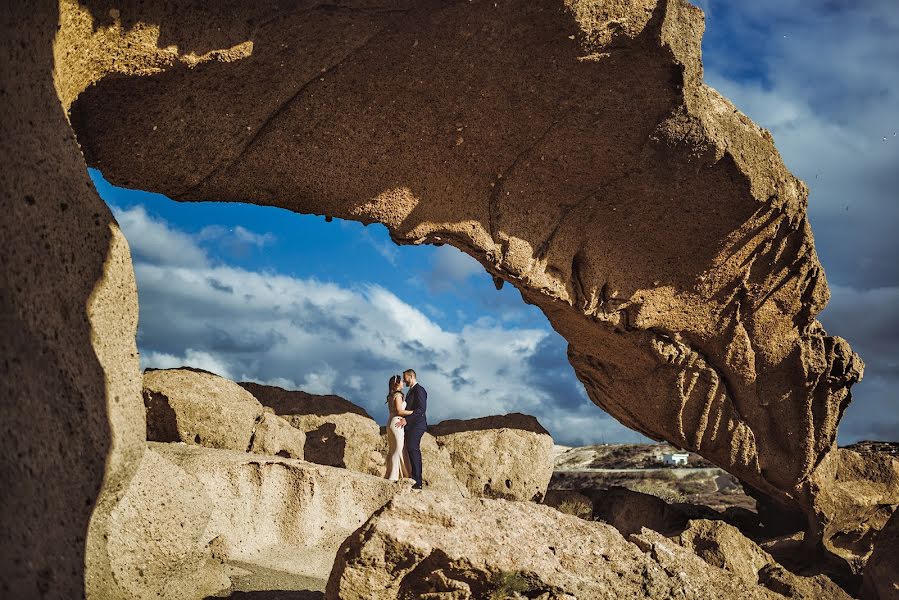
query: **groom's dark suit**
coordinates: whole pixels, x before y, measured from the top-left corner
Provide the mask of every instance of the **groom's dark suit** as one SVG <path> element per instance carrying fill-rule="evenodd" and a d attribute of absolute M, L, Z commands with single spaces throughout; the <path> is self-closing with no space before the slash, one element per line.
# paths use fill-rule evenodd
<path fill-rule="evenodd" d="M 412 478 L 416 481 L 415 487 L 422 488 L 422 459 L 420 445 L 421 438 L 427 429 L 426 411 L 427 407 L 427 391 L 417 382 L 409 391 L 406 397 L 407 409 L 414 412 L 406 417 L 406 425 L 404 429 L 405 445 L 408 453 Z"/>

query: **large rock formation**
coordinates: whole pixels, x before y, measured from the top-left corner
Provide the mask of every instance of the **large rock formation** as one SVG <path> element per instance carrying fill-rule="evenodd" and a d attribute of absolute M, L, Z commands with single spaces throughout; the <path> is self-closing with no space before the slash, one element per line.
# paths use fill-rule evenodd
<path fill-rule="evenodd" d="M 339 544 L 392 497 L 410 486 L 290 459 L 192 446 L 151 442 L 123 500 L 112 510 L 108 560 L 124 591 L 117 598 L 146 598 L 199 599 L 228 587 L 229 582 L 223 560 L 247 562 L 323 581 L 328 577 Z"/>
<path fill-rule="evenodd" d="M 249 382 L 241 382 L 240 385 L 278 416 L 305 435 L 305 446 L 304 459 L 319 464 L 344 468 L 358 472 L 382 476 L 384 471 L 384 455 L 379 450 L 380 441 L 379 426 L 363 408 L 341 397 L 334 395 L 318 395 Z"/>
<path fill-rule="evenodd" d="M 769 135 L 701 80 L 702 13 L 682 0 L 646 0 L 630 3 L 592 1 L 486 4 L 412 4 L 401 1 L 329 11 L 303 4 L 276 12 L 268 3 L 227 10 L 166 12 L 154 6 L 83 16 L 57 35 L 58 54 L 78 57 L 88 47 L 99 57 L 137 50 L 110 65 L 99 59 L 57 77 L 61 91 L 78 98 L 71 115 L 88 161 L 117 184 L 152 190 L 183 200 L 240 200 L 386 225 L 399 243 L 450 242 L 479 260 L 491 274 L 517 285 L 526 301 L 537 304 L 569 343 L 569 358 L 593 401 L 636 430 L 701 454 L 785 506 L 797 506 L 815 520 L 809 475 L 833 447 L 837 423 L 863 366 L 843 340 L 828 336 L 814 318 L 829 298 L 805 213 L 807 188 L 785 169 Z M 135 23 L 152 23 L 160 39 L 181 41 L 178 47 L 133 43 L 149 35 Z"/>
<path fill-rule="evenodd" d="M 850 596 L 835 583 L 823 575 L 808 577 L 794 574 L 775 561 L 773 557 L 755 543 L 747 538 L 736 528 L 722 521 L 693 520 L 676 540 L 711 565 L 722 568 L 733 573 L 749 584 L 758 583 L 788 598 L 807 598 L 811 600 L 849 600 Z"/>
<path fill-rule="evenodd" d="M 163 442 L 182 442 L 214 448 L 236 450 L 275 455 L 279 454 L 302 459 L 306 436 L 270 410 L 266 411 L 260 402 L 240 385 L 212 373 L 185 367 L 179 369 L 149 370 L 143 376 L 143 396 L 147 411 L 147 440 Z"/>
<path fill-rule="evenodd" d="M 865 600 L 894 600 L 899 597 L 899 512 L 895 512 L 888 522 L 875 538 L 873 551 L 865 567 L 863 575 L 862 596 Z"/>
<path fill-rule="evenodd" d="M 478 259 L 491 274 L 515 285 L 570 343 L 569 357 L 592 400 L 635 430 L 698 452 L 783 506 L 799 508 L 809 520 L 809 542 L 841 536 L 859 524 L 839 521 L 866 512 L 866 472 L 840 482 L 839 504 L 816 500 L 841 470 L 833 468 L 835 429 L 863 367 L 844 341 L 827 335 L 815 318 L 829 297 L 805 214 L 807 188 L 784 169 L 770 136 L 701 80 L 702 13 L 682 0 L 413 3 L 406 0 L 329 4 L 149 2 L 116 6 L 106 0 L 13 2 L 0 26 L 3 225 L 2 341 L 5 433 L 2 588 L 15 595 L 76 596 L 84 575 L 81 556 L 87 544 L 90 594 L 120 596 L 104 558 L 105 519 L 140 462 L 143 425 L 134 337 L 136 298 L 127 253 L 109 212 L 91 187 L 67 115 L 89 162 L 115 183 L 160 192 L 181 200 L 236 200 L 386 225 L 398 243 L 451 243 Z"/>
<path fill-rule="evenodd" d="M 523 597 L 555 599 L 637 597 L 698 599 L 735 598 L 779 598 L 762 587 L 746 583 L 725 570 L 711 566 L 677 544 L 661 538 L 655 549 L 644 553 L 607 524 L 582 520 L 540 505 L 499 500 L 467 500 L 424 492 L 397 496 L 341 545 L 327 587 L 326 598 L 337 600 L 368 600 L 433 597 L 467 599 Z"/>
<path fill-rule="evenodd" d="M 447 453 L 452 468 L 451 474 L 466 492 L 466 496 L 481 496 L 541 502 L 546 492 L 553 468 L 553 439 L 533 416 L 516 413 L 465 420 L 447 420 L 429 428 L 428 433 L 435 438 L 436 446 Z"/>
<path fill-rule="evenodd" d="M 428 489 L 469 497 L 481 496 L 540 501 L 545 494 L 552 471 L 552 438 L 534 417 L 517 413 L 466 420 L 449 420 L 430 427 L 421 442 L 424 468 L 423 480 Z M 387 447 L 386 433 L 361 407 L 337 395 L 318 395 L 250 382 L 241 382 L 242 386 L 263 404 L 306 435 L 305 459 L 320 464 L 345 468 L 383 477 Z"/>

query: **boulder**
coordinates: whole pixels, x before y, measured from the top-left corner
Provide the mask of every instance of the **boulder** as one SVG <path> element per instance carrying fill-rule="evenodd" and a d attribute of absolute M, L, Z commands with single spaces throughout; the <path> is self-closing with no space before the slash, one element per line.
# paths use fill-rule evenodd
<path fill-rule="evenodd" d="M 448 420 L 430 427 L 428 432 L 434 436 L 437 446 L 448 453 L 453 476 L 467 491 L 466 495 L 542 502 L 553 470 L 553 439 L 534 417 L 517 413 L 464 420 Z"/>
<path fill-rule="evenodd" d="M 625 536 L 640 532 L 644 527 L 666 535 L 673 535 L 683 530 L 691 518 L 722 518 L 721 514 L 707 507 L 683 503 L 671 504 L 654 495 L 631 490 L 620 486 L 614 486 L 601 490 L 585 490 L 584 494 L 592 499 L 593 517 L 602 520 L 618 529 Z"/>
<path fill-rule="evenodd" d="M 873 550 L 868 560 L 863 573 L 862 596 L 863 600 L 894 600 L 899 599 L 899 512 L 894 512 L 891 518 L 875 538 Z"/>
<path fill-rule="evenodd" d="M 812 541 L 820 539 L 824 549 L 845 563 L 853 574 L 860 575 L 873 549 L 875 538 L 899 506 L 899 459 L 888 453 L 870 452 L 864 454 L 841 448 L 830 453 L 814 471 L 810 483 L 814 501 L 815 516 L 809 520 L 814 530 L 811 536 Z"/>
<path fill-rule="evenodd" d="M 319 464 L 344 468 L 361 473 L 382 476 L 384 471 L 384 454 L 379 451 L 381 443 L 379 426 L 364 409 L 341 397 L 334 395 L 318 395 L 250 382 L 240 382 L 240 386 L 296 429 L 305 434 L 304 459 Z"/>
<path fill-rule="evenodd" d="M 792 598 L 814 600 L 849 600 L 850 596 L 835 583 L 823 575 L 807 577 L 794 574 L 775 561 L 773 557 L 751 540 L 747 538 L 736 528 L 722 521 L 692 520 L 687 528 L 677 537 L 677 541 L 709 564 L 727 570 L 748 583 L 759 583 L 777 593 Z"/>
<path fill-rule="evenodd" d="M 262 417 L 263 407 L 253 395 L 231 381 L 209 372 L 187 368 L 180 369 L 146 370 L 143 379 L 143 392 L 147 413 L 147 439 L 151 441 L 170 442 L 180 441 L 212 448 L 248 451 L 257 422 Z"/>
<path fill-rule="evenodd" d="M 284 419 L 276 415 L 269 407 L 265 407 L 261 418 L 255 427 L 250 446 L 250 452 L 259 454 L 276 455 L 299 459 L 303 459 L 306 440 L 304 432 L 292 426 Z"/>
<path fill-rule="evenodd" d="M 660 536 L 644 552 L 607 524 L 586 521 L 538 504 L 486 499 L 464 499 L 423 491 L 397 496 L 342 543 L 326 589 L 326 598 L 333 600 L 380 600 L 404 598 L 444 598 L 458 600 L 489 598 L 538 598 L 555 599 L 594 598 L 671 598 L 697 599 L 744 598 L 773 600 L 780 597 L 761 587 L 746 582 L 720 568 L 710 566 L 690 552 Z"/>
<path fill-rule="evenodd" d="M 172 444 L 150 444 L 123 498 L 111 511 L 109 519 L 108 559 L 115 579 L 124 588 L 120 597 L 132 600 L 155 599 L 188 600 L 199 599 L 228 587 L 230 582 L 220 556 L 213 557 L 213 541 L 217 534 L 210 529 L 216 508 L 199 480 L 183 469 L 170 457 L 173 452 L 185 451 Z"/>
<path fill-rule="evenodd" d="M 325 582 L 340 543 L 397 493 L 405 493 L 411 486 L 296 460 L 188 445 L 151 442 L 124 498 L 110 514 L 109 558 L 115 575 L 131 598 L 201 599 L 229 586 L 224 561 L 248 563 Z"/>

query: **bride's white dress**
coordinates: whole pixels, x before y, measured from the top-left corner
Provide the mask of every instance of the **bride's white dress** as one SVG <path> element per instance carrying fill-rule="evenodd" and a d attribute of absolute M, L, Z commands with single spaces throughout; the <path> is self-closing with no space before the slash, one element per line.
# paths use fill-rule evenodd
<path fill-rule="evenodd" d="M 401 417 L 395 411 L 393 395 L 388 403 L 390 415 L 387 425 L 388 451 L 386 463 L 385 478 L 395 481 L 403 477 L 410 477 L 408 458 L 404 446 L 404 429 L 401 427 L 396 427 L 397 422 Z M 402 401 L 401 407 L 404 411 L 406 408 L 406 402 Z"/>

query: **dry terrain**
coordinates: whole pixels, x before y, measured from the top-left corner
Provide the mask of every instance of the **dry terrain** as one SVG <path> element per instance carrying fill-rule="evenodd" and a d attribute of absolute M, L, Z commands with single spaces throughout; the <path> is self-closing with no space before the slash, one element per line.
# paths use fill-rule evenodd
<path fill-rule="evenodd" d="M 549 489 L 582 491 L 604 489 L 616 486 L 654 495 L 669 501 L 705 505 L 718 510 L 724 510 L 732 505 L 755 510 L 755 501 L 745 494 L 736 478 L 697 455 L 690 452 L 687 467 L 670 467 L 662 465 L 656 459 L 656 455 L 680 451 L 668 444 L 602 444 L 591 446 L 567 448 L 563 446 L 556 446 L 555 466 Z"/>

